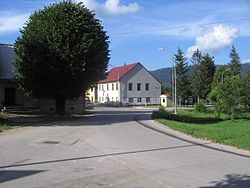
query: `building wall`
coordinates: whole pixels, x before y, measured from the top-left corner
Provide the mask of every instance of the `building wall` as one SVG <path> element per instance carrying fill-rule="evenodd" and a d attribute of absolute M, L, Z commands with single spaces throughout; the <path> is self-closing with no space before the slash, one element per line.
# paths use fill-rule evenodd
<path fill-rule="evenodd" d="M 140 65 L 138 65 L 126 75 L 122 78 L 121 83 L 121 92 L 122 102 L 125 103 L 140 105 L 141 104 L 160 104 L 161 87 L 161 83 L 152 76 L 145 68 Z M 141 89 L 139 92 L 137 89 L 137 84 L 140 83 L 141 85 Z M 129 91 L 129 83 L 132 83 L 132 91 Z M 150 84 L 148 90 L 146 90 L 146 84 Z"/>
<path fill-rule="evenodd" d="M 5 105 L 5 88 L 15 88 L 15 105 L 30 106 L 32 106 L 34 103 L 34 101 L 32 97 L 28 97 L 24 95 L 23 91 L 17 89 L 17 85 L 13 82 L 9 80 L 1 80 L 0 83 L 0 99 L 1 105 Z"/>
<path fill-rule="evenodd" d="M 98 102 L 102 103 L 107 102 L 115 102 L 120 101 L 120 95 L 119 97 L 120 92 L 119 87 L 120 89 L 120 83 L 118 82 L 111 82 L 113 83 L 108 83 L 98 84 Z M 113 89 L 112 87 L 113 84 Z"/>
<path fill-rule="evenodd" d="M 89 99 L 91 102 L 97 102 L 98 100 L 98 92 L 97 94 L 98 90 L 97 86 L 93 86 L 95 87 L 91 87 L 90 90 L 89 88 L 85 94 L 85 98 Z"/>

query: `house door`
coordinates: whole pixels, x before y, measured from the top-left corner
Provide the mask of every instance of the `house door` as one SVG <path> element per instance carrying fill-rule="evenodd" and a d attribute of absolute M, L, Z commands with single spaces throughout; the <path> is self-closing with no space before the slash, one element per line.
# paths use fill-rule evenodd
<path fill-rule="evenodd" d="M 5 88 L 5 105 L 7 106 L 11 106 L 16 104 L 16 89 L 14 88 Z"/>

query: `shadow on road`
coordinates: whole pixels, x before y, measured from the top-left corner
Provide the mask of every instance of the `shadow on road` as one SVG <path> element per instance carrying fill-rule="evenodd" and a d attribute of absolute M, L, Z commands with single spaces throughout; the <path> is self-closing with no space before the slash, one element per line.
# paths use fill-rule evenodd
<path fill-rule="evenodd" d="M 213 186 L 203 187 L 200 188 L 249 188 L 250 186 L 250 176 L 248 175 L 232 174 L 227 174 L 224 179 L 220 181 L 214 181 L 210 183 L 214 184 Z"/>
<path fill-rule="evenodd" d="M 44 172 L 44 170 L 3 170 L 1 171 L 0 172 L 0 183 L 7 182 L 5 181 L 10 181 L 15 179 L 22 178 L 24 177 L 33 175 L 39 173 Z"/>
<path fill-rule="evenodd" d="M 107 157 L 114 156 L 118 156 L 127 155 L 143 153 L 159 151 L 166 150 L 180 149 L 181 148 L 193 147 L 199 145 L 203 145 L 208 144 L 210 143 L 206 143 L 204 144 L 190 144 L 177 146 L 165 147 L 149 149 L 132 151 L 118 152 L 106 154 L 95 155 L 91 156 L 79 157 L 63 159 L 55 160 L 41 161 L 29 163 L 14 164 L 12 165 L 0 166 L 0 170 L 2 168 L 8 168 L 24 166 L 28 166 L 45 164 L 56 163 L 64 162 L 68 161 L 83 160 L 97 158 Z"/>

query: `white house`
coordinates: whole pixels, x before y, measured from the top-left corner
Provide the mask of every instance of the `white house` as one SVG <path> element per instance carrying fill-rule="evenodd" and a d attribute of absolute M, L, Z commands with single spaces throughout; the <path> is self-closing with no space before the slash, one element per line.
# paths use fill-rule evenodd
<path fill-rule="evenodd" d="M 160 104 L 161 86 L 161 82 L 159 81 L 148 71 L 139 63 L 133 63 L 135 64 L 130 64 L 114 68 L 109 71 L 107 75 L 106 79 L 99 81 L 97 88 L 97 99 L 99 103 L 112 102 L 120 102 L 124 104 L 138 105 L 151 104 Z"/>

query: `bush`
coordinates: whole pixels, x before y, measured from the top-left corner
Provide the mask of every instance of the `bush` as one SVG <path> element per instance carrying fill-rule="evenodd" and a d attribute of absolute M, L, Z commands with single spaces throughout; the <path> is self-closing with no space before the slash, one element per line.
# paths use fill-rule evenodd
<path fill-rule="evenodd" d="M 221 121 L 223 120 L 221 118 L 207 117 L 196 117 L 191 114 L 185 114 L 187 115 L 181 114 L 174 114 L 171 112 L 166 111 L 165 109 L 161 107 L 158 111 L 154 111 L 152 114 L 152 119 L 165 119 L 170 120 L 187 123 L 195 123 L 202 124 L 215 123 Z"/>
<path fill-rule="evenodd" d="M 195 111 L 200 112 L 206 112 L 207 110 L 207 108 L 205 104 L 201 102 L 198 102 L 195 106 Z"/>

